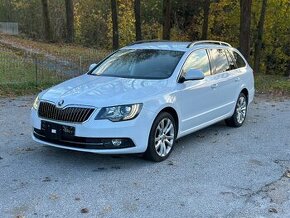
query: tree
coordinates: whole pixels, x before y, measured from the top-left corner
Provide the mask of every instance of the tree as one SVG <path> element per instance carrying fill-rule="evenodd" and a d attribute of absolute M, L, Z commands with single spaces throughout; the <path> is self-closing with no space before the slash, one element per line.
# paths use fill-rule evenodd
<path fill-rule="evenodd" d="M 135 25 L 136 37 L 136 41 L 142 40 L 141 23 L 141 7 L 140 0 L 136 0 L 134 1 L 134 5 L 135 21 Z"/>
<path fill-rule="evenodd" d="M 254 62 L 254 72 L 257 73 L 260 71 L 260 65 L 261 51 L 263 39 L 264 26 L 266 11 L 267 4 L 267 0 L 263 0 L 262 2 L 262 6 L 259 20 L 257 28 L 257 37 L 255 45 Z"/>
<path fill-rule="evenodd" d="M 251 10 L 252 0 L 240 0 L 240 35 L 239 39 L 240 49 L 241 52 L 247 60 L 249 60 L 250 54 L 250 37 L 251 17 Z"/>
<path fill-rule="evenodd" d="M 48 0 L 42 0 L 43 19 L 44 27 L 44 32 L 45 40 L 50 41 L 52 40 L 52 33 L 50 23 L 49 13 L 48 6 Z"/>
<path fill-rule="evenodd" d="M 163 39 L 165 40 L 169 40 L 170 38 L 171 21 L 171 0 L 163 0 Z"/>
<path fill-rule="evenodd" d="M 119 48 L 119 37 L 118 22 L 117 5 L 117 0 L 111 0 L 111 6 L 112 16 L 113 32 L 113 49 L 115 50 Z"/>
<path fill-rule="evenodd" d="M 210 8 L 210 0 L 205 0 L 204 3 L 203 14 L 203 18 L 202 33 L 202 39 L 206 40 L 208 35 L 208 20 Z"/>
<path fill-rule="evenodd" d="M 74 41 L 74 13 L 73 4 L 73 0 L 65 0 L 66 14 L 66 22 L 67 34 L 66 41 L 70 43 Z"/>

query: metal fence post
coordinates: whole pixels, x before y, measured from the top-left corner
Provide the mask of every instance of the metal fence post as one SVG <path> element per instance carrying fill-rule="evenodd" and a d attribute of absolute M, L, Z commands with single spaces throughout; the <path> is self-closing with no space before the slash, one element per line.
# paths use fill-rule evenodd
<path fill-rule="evenodd" d="M 34 57 L 35 57 L 35 86 L 38 87 L 38 62 L 36 54 Z"/>
<path fill-rule="evenodd" d="M 80 56 L 79 59 L 79 75 L 83 74 L 82 73 L 82 56 Z"/>

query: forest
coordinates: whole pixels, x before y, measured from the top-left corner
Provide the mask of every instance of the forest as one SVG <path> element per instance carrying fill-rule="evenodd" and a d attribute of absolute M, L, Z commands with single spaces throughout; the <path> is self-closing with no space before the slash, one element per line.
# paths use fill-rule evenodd
<path fill-rule="evenodd" d="M 58 0 L 0 0 L 0 22 L 18 22 L 21 37 L 53 43 L 59 42 L 76 44 L 86 47 L 111 50 L 121 47 L 134 41 L 156 39 L 184 41 L 191 41 L 207 39 L 226 41 L 239 49 L 249 61 L 255 73 L 276 74 L 290 77 L 290 48 L 289 44 L 290 36 L 290 0 L 157 0 Z"/>

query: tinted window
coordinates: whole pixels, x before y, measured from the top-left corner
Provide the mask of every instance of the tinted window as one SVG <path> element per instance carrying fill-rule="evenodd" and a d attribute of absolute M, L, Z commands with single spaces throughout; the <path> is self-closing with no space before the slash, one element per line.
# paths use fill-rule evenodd
<path fill-rule="evenodd" d="M 236 62 L 234 58 L 233 53 L 231 51 L 225 50 L 228 60 L 231 71 L 232 70 L 238 68 L 236 66 Z"/>
<path fill-rule="evenodd" d="M 211 49 L 211 55 L 213 62 L 213 63 L 215 67 L 215 73 L 221 73 L 230 70 L 230 68 L 226 54 L 224 50 L 222 49 Z"/>
<path fill-rule="evenodd" d="M 100 64 L 91 74 L 96 75 L 103 76 L 107 76 L 129 78 L 156 79 L 162 79 L 170 77 L 183 54 L 185 52 L 175 51 L 158 50 L 148 49 L 124 49 L 115 53 L 107 59 Z"/>
<path fill-rule="evenodd" d="M 236 52 L 233 52 L 233 54 L 236 64 L 238 68 L 241 68 L 246 66 L 246 64 L 242 57 Z"/>
<path fill-rule="evenodd" d="M 210 65 L 207 53 L 205 50 L 198 50 L 193 52 L 192 52 L 188 58 L 187 59 L 183 67 L 183 71 L 184 73 L 188 72 L 189 69 L 197 69 L 201 70 L 204 74 L 206 76 L 210 75 Z"/>

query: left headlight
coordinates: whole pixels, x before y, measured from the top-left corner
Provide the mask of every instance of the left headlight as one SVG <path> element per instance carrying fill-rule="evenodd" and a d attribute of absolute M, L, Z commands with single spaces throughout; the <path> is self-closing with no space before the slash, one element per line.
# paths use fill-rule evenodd
<path fill-rule="evenodd" d="M 38 109 L 40 102 L 39 96 L 37 96 L 33 104 L 33 108 L 36 110 L 38 110 Z"/>
<path fill-rule="evenodd" d="M 104 119 L 108 119 L 113 122 L 131 120 L 137 117 L 141 110 L 142 106 L 142 104 L 133 104 L 129 105 L 121 105 L 117 106 L 107 107 L 102 108 L 98 114 L 95 119 L 97 120 Z"/>

